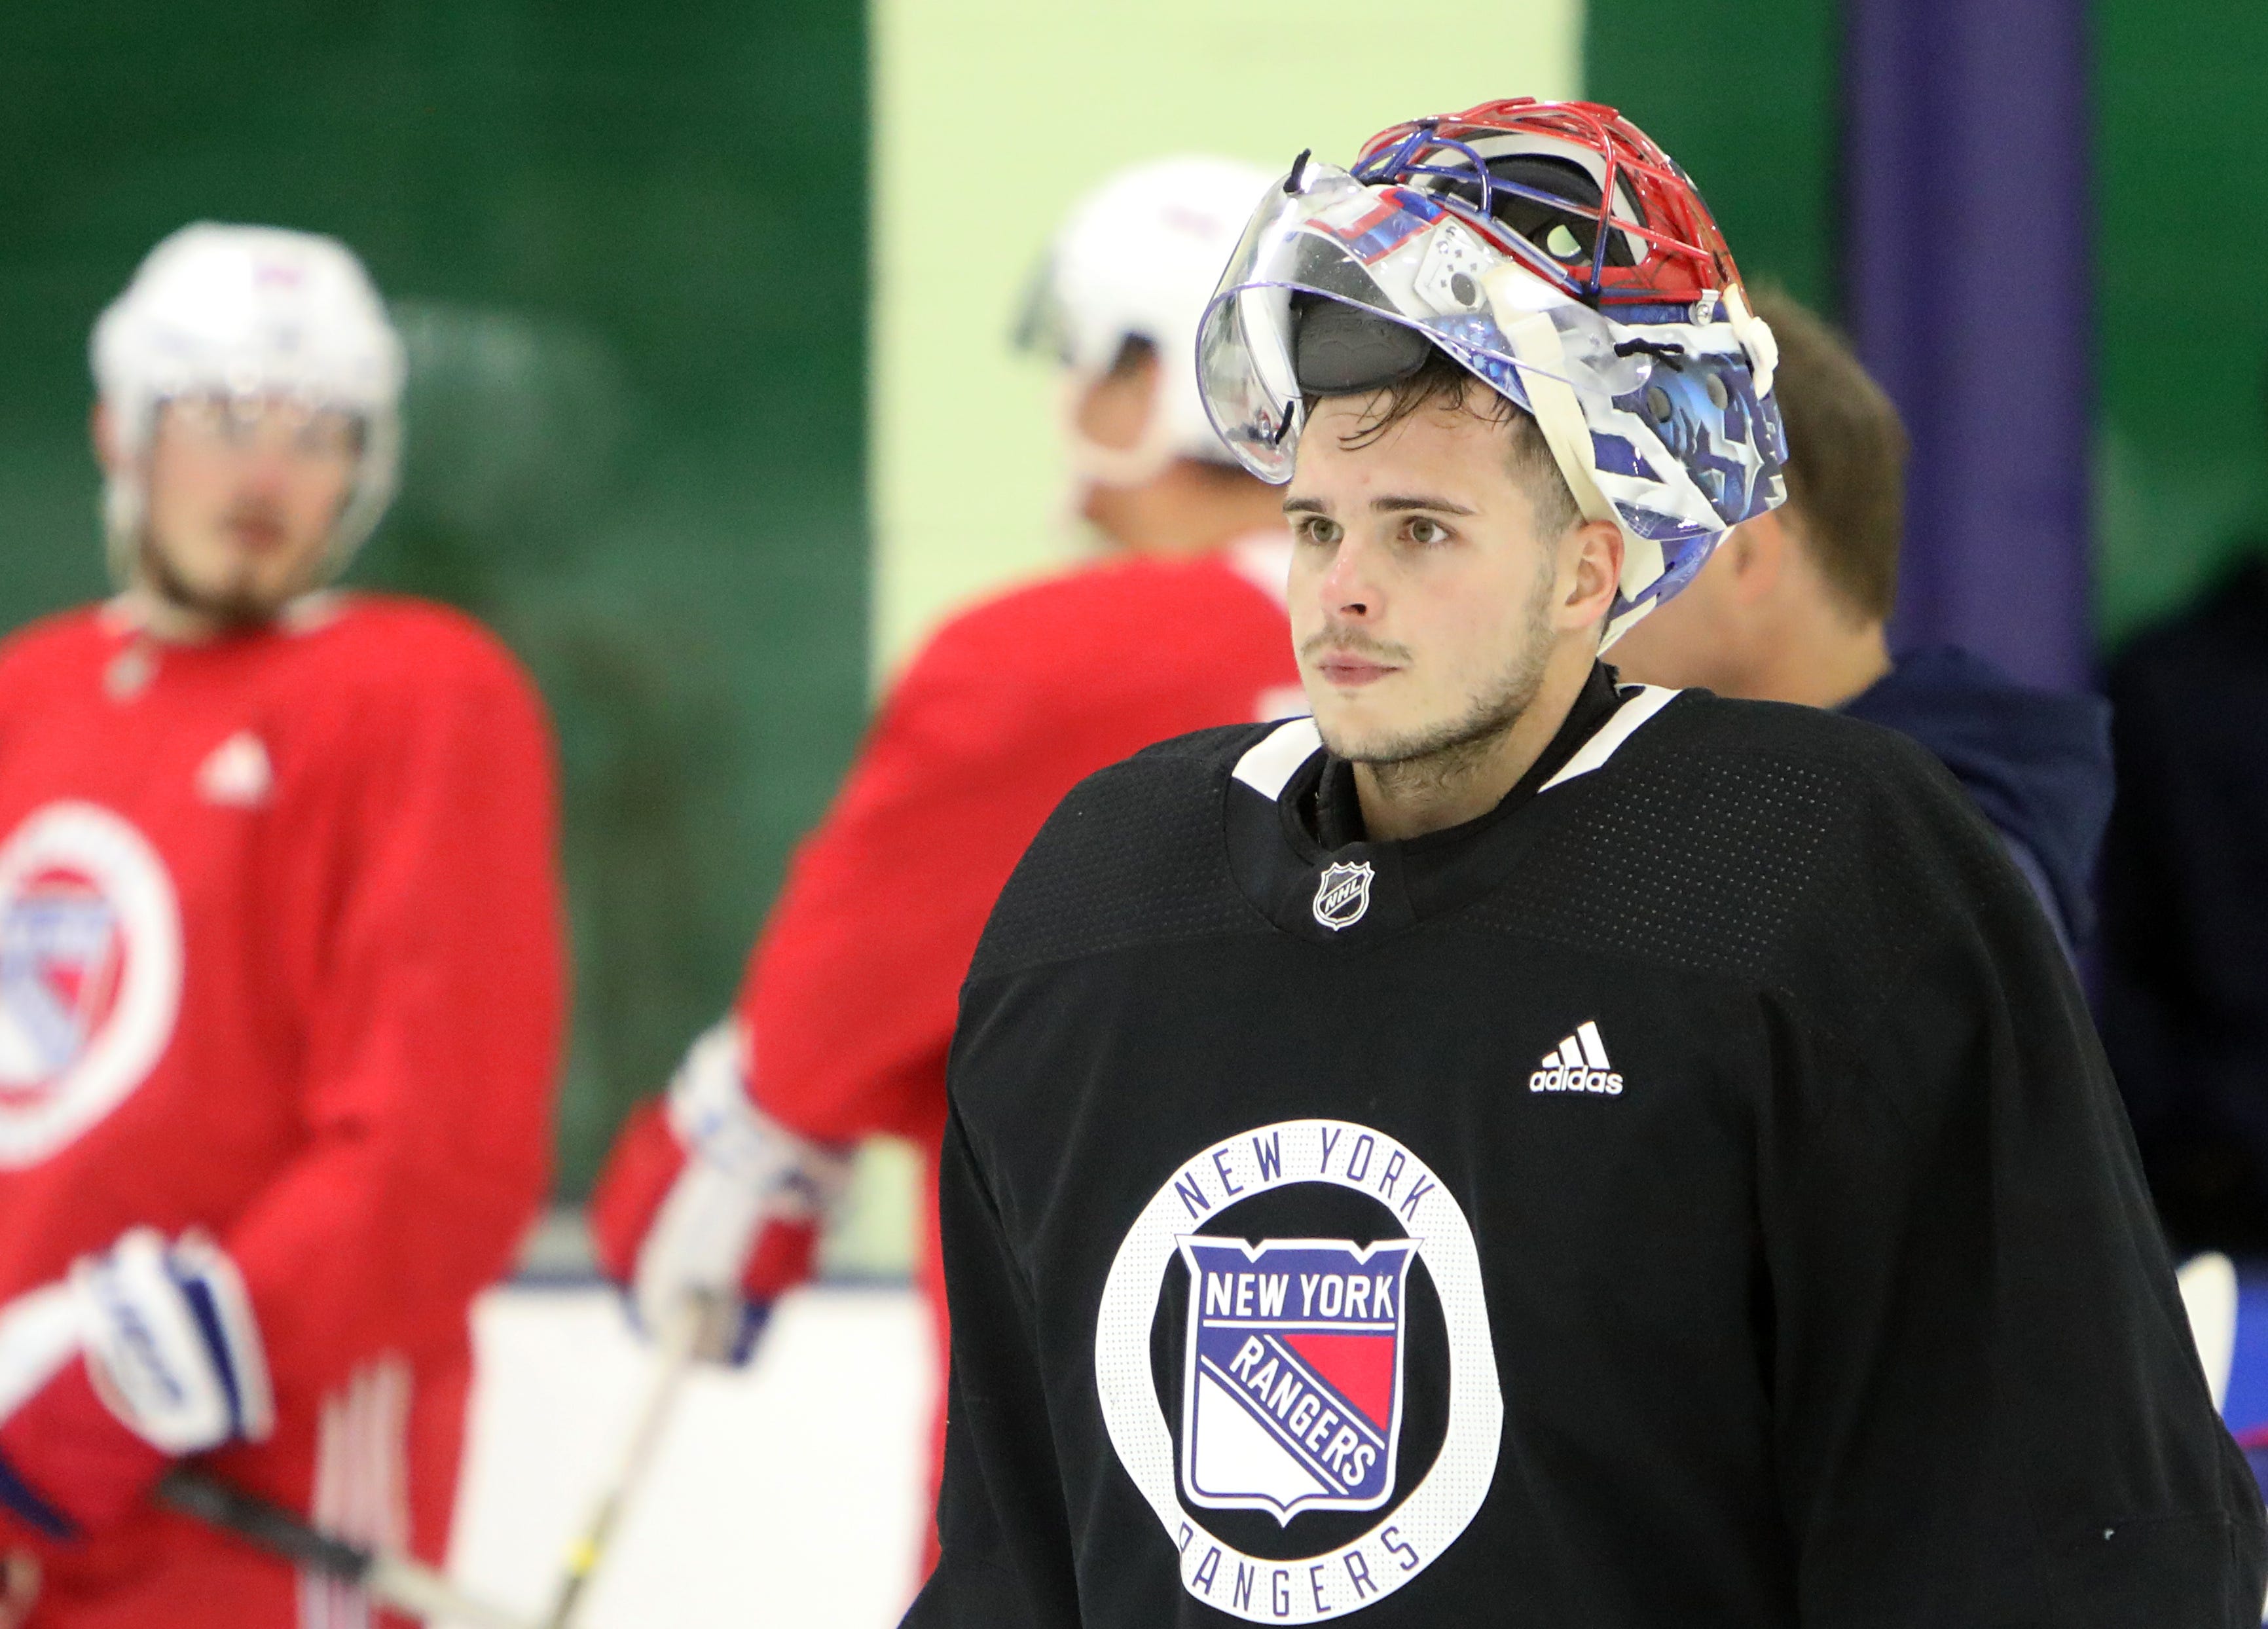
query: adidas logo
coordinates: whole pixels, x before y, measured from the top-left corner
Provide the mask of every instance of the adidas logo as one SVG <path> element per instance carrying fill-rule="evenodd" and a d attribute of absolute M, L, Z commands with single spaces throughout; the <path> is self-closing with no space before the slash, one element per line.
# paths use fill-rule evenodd
<path fill-rule="evenodd" d="M 255 807 L 266 802 L 272 790 L 274 776 L 270 759 L 261 740 L 249 729 L 240 729 L 224 741 L 205 759 L 196 776 L 197 789 L 207 802 L 228 807 Z"/>
<path fill-rule="evenodd" d="M 1611 1095 L 1622 1094 L 1624 1083 L 1622 1074 L 1614 1072 L 1595 1021 L 1587 1021 L 1542 1060 L 1541 1067 L 1529 1076 L 1531 1092 L 1584 1092 Z"/>

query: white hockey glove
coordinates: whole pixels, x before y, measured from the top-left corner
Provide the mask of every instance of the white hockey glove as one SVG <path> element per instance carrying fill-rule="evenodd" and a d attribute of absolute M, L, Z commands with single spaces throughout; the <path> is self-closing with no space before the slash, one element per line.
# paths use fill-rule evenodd
<path fill-rule="evenodd" d="M 264 1440 L 273 1428 L 273 1402 L 261 1339 L 242 1279 L 227 1255 L 195 1230 L 170 1246 L 154 1228 L 136 1228 L 108 1252 L 80 1259 L 70 1274 L 73 1291 L 80 1301 L 85 1352 L 97 1389 L 122 1423 L 158 1448 L 176 1457 L 203 1451 L 236 1439 Z"/>
<path fill-rule="evenodd" d="M 58 1536 L 106 1526 L 141 1500 L 166 1462 L 239 1440 L 262 1440 L 273 1430 L 273 1402 L 261 1339 L 242 1279 L 225 1252 L 195 1230 L 171 1242 L 154 1228 L 136 1227 L 107 1250 L 80 1258 L 63 1282 L 17 1297 L 0 1315 L 0 1502 Z"/>
<path fill-rule="evenodd" d="M 754 1104 L 746 1087 L 746 1043 L 740 1025 L 727 1021 L 696 1039 L 671 1082 L 662 1112 L 634 1118 L 619 1140 L 593 1203 L 593 1228 L 602 1265 L 628 1284 L 634 1316 L 648 1333 L 659 1333 L 696 1316 L 703 1321 L 696 1349 L 705 1358 L 738 1363 L 748 1357 L 776 1297 L 807 1275 L 817 1226 L 848 1178 L 849 1155 L 792 1132 Z"/>

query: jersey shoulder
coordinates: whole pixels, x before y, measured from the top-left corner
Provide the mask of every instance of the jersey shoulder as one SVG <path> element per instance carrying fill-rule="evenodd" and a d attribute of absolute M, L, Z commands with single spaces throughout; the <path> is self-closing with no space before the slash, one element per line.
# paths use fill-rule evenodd
<path fill-rule="evenodd" d="M 1714 973 L 1791 991 L 1815 1008 L 1849 1016 L 1871 1007 L 1928 944 L 2018 935 L 2032 951 L 2060 958 L 2035 900 L 1979 814 L 1932 754 L 1896 733 L 1817 708 L 1725 699 L 1697 690 L 1678 696 L 1598 770 L 1542 797 L 1565 800 L 1543 826 L 1530 862 L 1475 908 L 1474 920 L 1500 932 L 1549 940 L 1631 962 Z"/>
<path fill-rule="evenodd" d="M 1022 858 L 998 897 L 970 969 L 971 983 L 1039 965 L 1146 944 L 1241 932 L 1268 932 L 1270 925 L 1244 900 L 1229 869 L 1221 813 L 1227 780 L 1242 754 L 1280 726 L 1273 722 L 1212 727 L 1161 741 L 1085 778 L 1064 798 Z"/>
<path fill-rule="evenodd" d="M 541 711 L 534 684 L 521 664 L 496 634 L 472 617 L 451 607 L 408 596 L 356 593 L 342 595 L 320 623 L 305 630 L 306 656 L 320 668 L 322 682 L 387 705 L 440 711 Z"/>
<path fill-rule="evenodd" d="M 106 642 L 102 606 L 90 604 L 44 615 L 8 634 L 0 643 L 0 686 L 11 685 L 61 669 L 72 669 L 98 658 Z"/>
<path fill-rule="evenodd" d="M 260 687 L 315 759 L 333 764 L 355 779 L 365 779 L 387 764 L 413 776 L 443 773 L 485 775 L 494 780 L 541 781 L 553 774 L 549 718 L 533 681 L 499 638 L 472 618 L 449 607 L 405 596 L 343 593 L 269 646 Z"/>
<path fill-rule="evenodd" d="M 1790 704 L 1726 698 L 1705 690 L 1682 691 L 1675 707 L 1665 712 L 1662 746 L 1697 770 L 1717 761 L 1755 764 L 1803 764 L 1820 779 L 1822 794 L 1842 800 L 1884 793 L 1922 806 L 1940 804 L 1949 794 L 1953 808 L 1965 807 L 1957 785 L 1934 754 L 1899 732 L 1826 709 Z"/>
<path fill-rule="evenodd" d="M 333 645 L 341 659 L 350 657 L 363 670 L 394 684 L 452 686 L 469 681 L 518 684 L 528 682 L 519 660 L 496 634 L 475 618 L 450 606 L 410 596 L 357 592 L 341 595 L 328 620 L 311 630 L 310 637 Z"/>

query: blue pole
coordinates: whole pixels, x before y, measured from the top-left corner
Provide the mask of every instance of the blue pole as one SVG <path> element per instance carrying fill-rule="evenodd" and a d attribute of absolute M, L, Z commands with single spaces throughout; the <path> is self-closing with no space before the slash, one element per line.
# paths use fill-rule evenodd
<path fill-rule="evenodd" d="M 2093 338 L 2090 302 L 2088 63 L 2083 0 L 1846 0 L 1845 63 L 1845 311 L 1861 355 L 1901 409 L 1912 439 L 1901 592 L 1891 634 L 1897 648 L 1945 641 L 1970 647 L 2035 685 L 2077 688 L 2090 674 L 2090 451 Z"/>

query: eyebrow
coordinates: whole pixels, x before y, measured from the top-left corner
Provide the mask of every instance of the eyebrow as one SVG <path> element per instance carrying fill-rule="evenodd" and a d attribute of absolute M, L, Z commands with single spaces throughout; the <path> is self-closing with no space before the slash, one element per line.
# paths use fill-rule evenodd
<path fill-rule="evenodd" d="M 1466 516 L 1476 514 L 1477 510 L 1440 498 L 1418 495 L 1381 495 L 1371 500 L 1370 507 L 1373 512 L 1385 513 L 1425 511 Z M 1292 497 L 1285 500 L 1281 509 L 1285 514 L 1304 513 L 1327 513 L 1329 506 L 1321 499 L 1310 497 Z"/>

